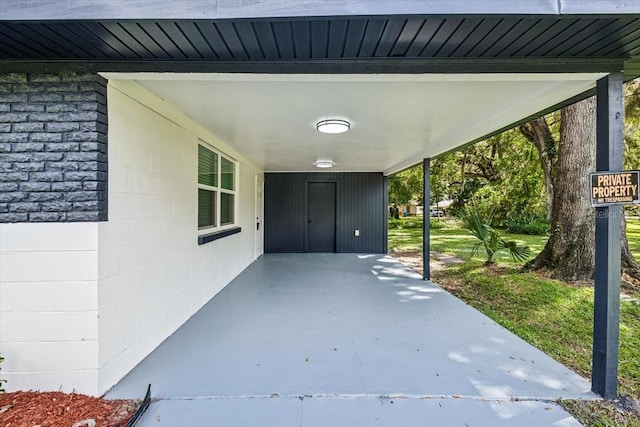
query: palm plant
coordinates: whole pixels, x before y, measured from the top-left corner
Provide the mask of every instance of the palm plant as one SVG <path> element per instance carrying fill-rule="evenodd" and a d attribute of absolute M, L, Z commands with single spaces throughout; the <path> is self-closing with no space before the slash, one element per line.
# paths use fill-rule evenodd
<path fill-rule="evenodd" d="M 487 258 L 485 264 L 489 265 L 494 263 L 493 258 L 496 252 L 503 250 L 509 251 L 510 255 L 513 259 L 521 262 L 526 260 L 530 254 L 530 248 L 526 246 L 524 247 L 519 247 L 516 242 L 503 240 L 498 231 L 491 226 L 491 217 L 484 218 L 471 204 L 461 213 L 461 217 L 464 227 L 470 231 L 477 239 L 471 251 L 471 256 L 475 255 L 481 246 L 484 248 Z"/>

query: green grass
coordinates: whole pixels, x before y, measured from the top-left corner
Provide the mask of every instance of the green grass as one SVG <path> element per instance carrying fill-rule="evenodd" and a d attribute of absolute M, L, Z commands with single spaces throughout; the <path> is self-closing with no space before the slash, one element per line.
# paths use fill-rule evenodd
<path fill-rule="evenodd" d="M 473 257 L 471 257 L 471 250 L 475 240 L 469 231 L 461 228 L 458 221 L 451 219 L 444 220 L 431 220 L 431 250 L 446 253 L 467 260 L 484 260 L 482 249 Z M 389 247 L 391 251 L 422 251 L 422 232 L 420 228 L 389 228 Z M 522 246 L 529 246 L 533 257 L 543 249 L 547 236 L 535 236 L 502 232 L 503 239 L 515 241 Z M 495 262 L 515 263 L 506 251 L 500 251 L 494 257 Z M 411 222 L 417 222 L 414 217 Z"/>
<path fill-rule="evenodd" d="M 627 236 L 630 250 L 636 259 L 636 260 L 640 260 L 640 217 L 628 217 L 627 220 Z"/>
<path fill-rule="evenodd" d="M 463 264 L 451 266 L 435 279 L 446 288 L 455 289 L 456 295 L 500 324 L 559 361 L 587 377 L 590 376 L 593 315 L 593 287 L 578 286 L 542 277 L 535 273 L 524 273 L 516 266 L 503 266 L 499 268 L 490 268 L 477 261 L 471 261 Z M 640 398 L 640 303 L 626 299 L 621 302 L 620 392 Z"/>
<path fill-rule="evenodd" d="M 475 239 L 468 231 L 461 228 L 459 222 L 453 219 L 442 219 L 438 220 L 432 219 L 431 224 L 431 250 L 446 253 L 463 259 L 468 260 Z M 389 248 L 393 251 L 422 251 L 422 232 L 420 227 L 412 228 L 389 228 Z M 505 239 L 515 241 L 520 245 L 529 246 L 533 257 L 543 249 L 548 236 L 539 236 L 501 232 Z M 629 217 L 627 221 L 627 235 L 630 249 L 636 259 L 640 261 L 640 217 Z M 496 254 L 495 260 L 501 262 L 514 263 L 507 252 Z M 399 223 L 411 222 L 421 224 L 421 220 L 413 217 L 399 220 Z M 473 259 L 479 260 L 483 259 L 481 251 Z"/>
<path fill-rule="evenodd" d="M 455 221 L 448 220 L 431 229 L 431 250 L 452 254 L 467 261 L 463 263 L 449 266 L 444 270 L 433 274 L 433 280 L 466 302 L 560 362 L 586 377 L 590 377 L 593 324 L 593 287 L 586 284 L 577 285 L 550 279 L 538 273 L 521 271 L 520 264 L 515 262 L 505 253 L 496 258 L 497 265 L 486 266 L 481 253 L 472 258 L 468 258 L 475 239 Z M 634 399 L 640 399 L 640 291 L 628 291 L 621 301 L 619 376 L 619 393 L 627 395 Z M 614 406 L 604 403 L 593 406 L 576 402 L 566 402 L 564 406 L 577 416 L 585 426 L 640 426 L 640 418 L 630 413 L 623 413 Z M 389 248 L 398 251 L 421 251 L 421 229 L 389 229 Z M 533 257 L 543 248 L 547 238 L 543 236 L 517 235 L 502 233 L 506 240 L 515 240 L 521 245 L 529 245 Z M 636 258 L 640 260 L 640 218 L 630 218 L 627 222 L 627 233 L 630 249 Z"/>

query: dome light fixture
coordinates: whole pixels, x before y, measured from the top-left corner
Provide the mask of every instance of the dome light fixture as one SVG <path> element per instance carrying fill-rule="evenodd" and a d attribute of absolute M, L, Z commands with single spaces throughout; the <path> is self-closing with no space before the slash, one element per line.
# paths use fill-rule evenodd
<path fill-rule="evenodd" d="M 350 129 L 350 124 L 348 121 L 340 119 L 326 119 L 318 122 L 316 126 L 317 130 L 322 133 L 331 134 L 338 134 L 346 132 Z"/>
<path fill-rule="evenodd" d="M 316 160 L 318 161 L 314 162 L 314 165 L 319 168 L 330 168 L 334 166 L 336 164 L 331 160 Z"/>

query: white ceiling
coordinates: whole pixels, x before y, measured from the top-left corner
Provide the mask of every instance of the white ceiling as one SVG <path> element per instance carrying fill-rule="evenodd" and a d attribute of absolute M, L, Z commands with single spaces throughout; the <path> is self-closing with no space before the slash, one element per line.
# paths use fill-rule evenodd
<path fill-rule="evenodd" d="M 107 77 L 113 79 L 133 79 L 175 106 L 266 171 L 308 171 L 316 169 L 313 164 L 318 159 L 332 160 L 337 163 L 330 171 L 382 171 L 386 174 L 394 173 L 427 157 L 433 157 L 501 128 L 590 89 L 603 74 L 549 74 L 355 75 L 314 75 L 198 74 L 142 73 L 132 74 L 110 73 Z M 345 134 L 328 135 L 317 132 L 315 126 L 318 121 L 326 118 L 342 118 L 351 122 L 351 130 Z"/>

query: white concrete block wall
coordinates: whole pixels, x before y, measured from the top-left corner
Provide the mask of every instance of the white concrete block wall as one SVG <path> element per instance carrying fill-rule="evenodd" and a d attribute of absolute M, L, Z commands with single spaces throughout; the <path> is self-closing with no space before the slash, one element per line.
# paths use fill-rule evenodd
<path fill-rule="evenodd" d="M 262 173 L 238 153 L 157 97 L 134 82 L 111 81 L 108 90 L 109 122 L 109 222 L 99 223 L 99 363 L 100 367 L 99 390 L 105 392 L 215 295 L 255 259 L 255 176 Z M 238 161 L 239 182 L 237 205 L 238 225 L 243 228 L 241 233 L 198 246 L 197 241 L 197 146 L 200 138 Z"/>
<path fill-rule="evenodd" d="M 7 390 L 29 389 L 75 391 L 95 395 L 104 393 L 225 286 L 255 259 L 255 177 L 263 174 L 239 153 L 207 132 L 171 106 L 133 82 L 115 81 L 109 86 L 109 221 L 97 223 L 40 223 L 0 224 L 0 352 L 6 359 L 2 366 Z M 197 240 L 197 146 L 199 139 L 205 140 L 222 152 L 238 161 L 237 224 L 243 232 L 199 246 Z"/>
<path fill-rule="evenodd" d="M 94 223 L 19 223 L 15 224 L 0 224 L 0 352 L 5 358 L 2 367 L 2 377 L 8 381 L 5 388 L 9 390 L 30 389 L 76 391 L 91 394 L 98 394 L 98 257 L 98 225 Z"/>

